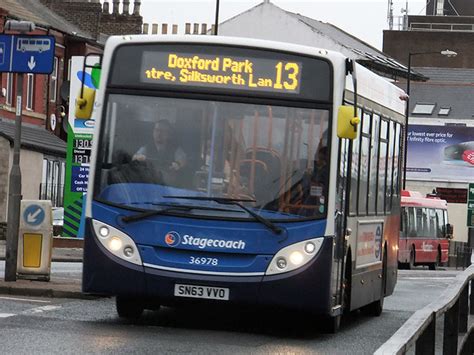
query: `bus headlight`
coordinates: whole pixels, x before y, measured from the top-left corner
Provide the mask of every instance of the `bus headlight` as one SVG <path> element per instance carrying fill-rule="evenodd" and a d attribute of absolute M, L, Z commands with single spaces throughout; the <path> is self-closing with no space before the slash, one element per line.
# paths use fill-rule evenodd
<path fill-rule="evenodd" d="M 111 253 L 121 259 L 138 265 L 142 265 L 142 261 L 135 243 L 127 234 L 111 226 L 93 219 L 92 222 L 95 234 L 100 237 L 96 239 Z"/>
<path fill-rule="evenodd" d="M 116 236 L 110 238 L 108 242 L 109 249 L 114 252 L 120 250 L 122 247 L 122 242 L 120 238 Z"/>
<path fill-rule="evenodd" d="M 273 258 L 266 271 L 266 275 L 272 275 L 292 271 L 306 264 L 314 258 L 317 254 L 322 245 L 324 238 L 316 238 L 290 245 L 280 250 Z"/>

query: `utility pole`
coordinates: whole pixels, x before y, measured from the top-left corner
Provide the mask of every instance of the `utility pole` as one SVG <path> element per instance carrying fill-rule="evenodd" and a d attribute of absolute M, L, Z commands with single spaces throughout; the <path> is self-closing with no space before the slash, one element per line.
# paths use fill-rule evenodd
<path fill-rule="evenodd" d="M 17 80 L 16 105 L 16 115 L 13 160 L 9 178 L 9 191 L 8 206 L 7 225 L 6 248 L 5 281 L 16 281 L 17 275 L 18 239 L 19 232 L 20 210 L 20 205 L 22 197 L 21 192 L 21 181 L 20 156 L 21 138 L 22 116 L 23 77 L 24 73 L 17 73 Z M 18 32 L 22 34 L 34 31 L 35 27 L 34 23 L 25 21 L 8 21 L 5 25 L 5 30 Z"/>
<path fill-rule="evenodd" d="M 214 25 L 215 30 L 214 35 L 218 36 L 218 29 L 219 19 L 220 1 L 218 0 L 216 0 L 216 5 L 215 22 L 215 27 Z"/>

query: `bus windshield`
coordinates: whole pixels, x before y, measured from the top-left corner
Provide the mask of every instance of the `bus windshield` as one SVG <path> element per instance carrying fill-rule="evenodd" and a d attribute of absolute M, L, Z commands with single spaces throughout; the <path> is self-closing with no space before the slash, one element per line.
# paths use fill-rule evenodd
<path fill-rule="evenodd" d="M 107 109 L 102 126 L 96 170 L 94 196 L 97 200 L 126 207 L 162 210 L 166 204 L 178 204 L 195 205 L 197 209 L 181 213 L 214 218 L 235 218 L 254 219 L 236 206 L 223 208 L 210 199 L 183 199 L 183 197 L 210 197 L 234 199 L 241 199 L 243 204 L 263 217 L 273 220 L 287 220 L 307 218 L 323 218 L 326 213 L 329 172 L 328 126 L 329 122 L 329 109 L 302 108 L 164 97 L 111 94 L 108 98 Z M 204 206 L 217 208 L 199 208 Z"/>

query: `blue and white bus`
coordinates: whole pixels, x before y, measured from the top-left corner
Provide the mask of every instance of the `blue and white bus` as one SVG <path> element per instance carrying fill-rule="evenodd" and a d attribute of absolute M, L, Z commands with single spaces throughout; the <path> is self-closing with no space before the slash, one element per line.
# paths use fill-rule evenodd
<path fill-rule="evenodd" d="M 400 184 L 401 138 L 404 122 L 403 91 L 338 53 L 302 46 L 258 40 L 206 36 L 184 37 L 128 36 L 110 38 L 106 44 L 102 66 L 101 82 L 96 104 L 100 112 L 96 125 L 86 208 L 86 233 L 84 249 L 83 291 L 116 296 L 117 313 L 122 317 L 139 317 L 145 309 L 156 309 L 163 305 L 177 306 L 188 303 L 244 304 L 298 310 L 327 317 L 327 327 L 334 332 L 338 329 L 343 312 L 363 307 L 377 316 L 382 310 L 384 297 L 392 293 L 396 282 L 400 203 Z"/>

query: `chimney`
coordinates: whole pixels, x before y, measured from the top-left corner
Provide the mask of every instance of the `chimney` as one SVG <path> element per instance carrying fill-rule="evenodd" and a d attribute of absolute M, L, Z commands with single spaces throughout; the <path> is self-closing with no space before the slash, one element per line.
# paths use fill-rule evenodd
<path fill-rule="evenodd" d="M 195 35 L 199 34 L 199 25 L 198 23 L 194 23 L 193 34 Z"/>
<path fill-rule="evenodd" d="M 155 35 L 158 34 L 158 24 L 152 24 L 152 33 L 150 33 Z"/>
<path fill-rule="evenodd" d="M 110 5 L 108 1 L 104 1 L 103 6 L 103 12 L 106 14 L 110 14 L 109 5 Z"/>
<path fill-rule="evenodd" d="M 140 10 L 141 4 L 140 0 L 135 0 L 134 2 L 134 6 L 133 15 L 138 16 L 140 16 Z"/>
<path fill-rule="evenodd" d="M 149 32 L 149 25 L 148 23 L 144 23 L 143 26 L 143 34 L 148 34 Z"/>
<path fill-rule="evenodd" d="M 211 35 L 216 35 L 216 30 L 215 25 L 214 23 L 211 27 Z"/>
<path fill-rule="evenodd" d="M 186 23 L 185 26 L 185 34 L 191 34 L 191 23 Z"/>
<path fill-rule="evenodd" d="M 160 32 L 164 35 L 166 35 L 168 32 L 168 24 L 163 23 L 162 26 L 162 32 Z"/>
<path fill-rule="evenodd" d="M 113 0 L 113 8 L 112 12 L 114 15 L 118 15 L 119 13 L 119 5 L 120 1 L 118 0 Z"/>
<path fill-rule="evenodd" d="M 207 24 L 205 23 L 203 23 L 201 29 L 201 33 L 202 35 L 206 35 L 207 33 Z"/>
<path fill-rule="evenodd" d="M 129 15 L 130 1 L 128 0 L 123 0 L 123 12 L 121 12 L 125 15 Z"/>
<path fill-rule="evenodd" d="M 177 24 L 173 24 L 172 29 L 172 34 L 176 35 L 177 33 L 178 35 L 178 26 Z"/>

